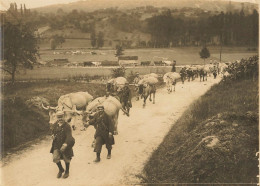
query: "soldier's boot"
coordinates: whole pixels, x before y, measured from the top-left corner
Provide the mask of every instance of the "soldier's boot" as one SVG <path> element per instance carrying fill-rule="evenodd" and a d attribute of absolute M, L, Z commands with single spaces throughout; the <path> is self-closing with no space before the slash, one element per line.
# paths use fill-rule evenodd
<path fill-rule="evenodd" d="M 93 161 L 97 163 L 100 162 L 101 158 L 100 160 L 100 153 L 97 152 L 96 155 L 96 159 Z"/>
<path fill-rule="evenodd" d="M 108 149 L 107 159 L 111 159 L 111 149 Z"/>
<path fill-rule="evenodd" d="M 57 178 L 61 178 L 62 174 L 64 171 L 63 167 L 62 166 L 60 161 L 57 163 L 56 163 L 59 169 L 59 171 L 57 175 Z"/>
<path fill-rule="evenodd" d="M 69 176 L 69 171 L 70 163 L 65 163 L 66 167 L 65 174 L 64 173 L 63 178 L 68 178 Z"/>

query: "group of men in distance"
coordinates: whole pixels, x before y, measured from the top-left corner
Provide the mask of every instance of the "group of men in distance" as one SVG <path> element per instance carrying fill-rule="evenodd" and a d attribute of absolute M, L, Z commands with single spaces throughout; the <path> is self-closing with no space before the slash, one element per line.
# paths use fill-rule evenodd
<path fill-rule="evenodd" d="M 57 164 L 59 171 L 56 178 L 61 178 L 64 172 L 63 178 L 69 178 L 69 173 L 70 163 L 73 156 L 74 156 L 73 149 L 72 149 L 75 143 L 75 139 L 73 138 L 72 133 L 71 127 L 64 119 L 64 112 L 59 110 L 56 114 L 57 118 L 57 122 L 53 126 L 51 130 L 52 134 L 52 140 L 53 138 L 52 146 L 50 151 L 53 155 L 53 162 Z M 114 139 L 113 135 L 114 129 L 112 122 L 108 115 L 105 113 L 103 104 L 97 107 L 98 111 L 90 117 L 89 125 L 93 125 L 96 130 L 94 137 L 95 138 L 94 143 L 94 152 L 96 152 L 96 159 L 93 161 L 97 163 L 101 161 L 100 155 L 102 147 L 105 143 L 107 150 L 107 159 L 111 159 L 111 155 L 112 145 L 114 145 Z M 113 93 L 112 95 L 116 97 L 120 100 L 122 106 L 127 112 L 129 117 L 129 110 L 132 106 L 131 99 L 131 92 L 127 83 L 118 94 Z M 62 158 L 65 163 L 65 171 L 61 163 Z M 111 95 L 111 92 L 107 92 L 107 96 Z"/>

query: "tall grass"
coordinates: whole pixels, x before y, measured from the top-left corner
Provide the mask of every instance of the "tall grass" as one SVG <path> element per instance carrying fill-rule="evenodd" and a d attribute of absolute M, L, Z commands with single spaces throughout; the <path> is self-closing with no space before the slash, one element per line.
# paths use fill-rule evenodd
<path fill-rule="evenodd" d="M 190 106 L 190 107 L 175 124 L 146 164 L 144 168 L 144 174 L 140 175 L 143 179 L 143 183 L 257 183 L 258 167 L 257 168 L 258 161 L 255 155 L 259 148 L 258 137 L 258 83 L 251 80 L 243 80 L 239 81 L 222 82 L 214 86 L 204 95 Z M 202 139 L 208 136 L 217 136 L 220 141 L 214 148 L 207 148 L 204 143 L 201 143 Z"/>

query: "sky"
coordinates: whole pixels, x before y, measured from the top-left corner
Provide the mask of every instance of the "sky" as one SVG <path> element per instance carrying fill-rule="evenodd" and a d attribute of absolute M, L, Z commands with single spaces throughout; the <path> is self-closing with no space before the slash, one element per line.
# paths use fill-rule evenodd
<path fill-rule="evenodd" d="M 57 4 L 61 4 L 75 2 L 80 0 L 0 0 L 0 10 L 7 10 L 9 7 L 10 3 L 16 2 L 16 3 L 20 8 L 20 4 L 25 4 L 27 8 L 33 8 L 45 6 L 50 5 Z M 231 1 L 241 2 L 245 2 L 260 3 L 260 0 L 233 0 Z"/>

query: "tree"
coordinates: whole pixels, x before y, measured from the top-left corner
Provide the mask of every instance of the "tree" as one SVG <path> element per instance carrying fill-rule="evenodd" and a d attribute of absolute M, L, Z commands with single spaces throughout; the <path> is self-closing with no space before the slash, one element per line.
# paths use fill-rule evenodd
<path fill-rule="evenodd" d="M 123 52 L 124 51 L 122 47 L 123 46 L 117 45 L 116 46 L 116 51 L 115 56 L 118 57 L 122 55 L 124 55 Z"/>
<path fill-rule="evenodd" d="M 97 41 L 95 32 L 94 30 L 91 34 L 91 44 L 93 48 L 96 46 L 96 41 Z"/>
<path fill-rule="evenodd" d="M 33 68 L 33 64 L 37 61 L 37 56 L 39 56 L 38 50 L 37 39 L 34 34 L 35 29 L 27 24 L 20 22 L 14 24 L 7 21 L 3 26 L 4 38 L 4 51 L 3 49 L 4 55 L 4 62 L 2 67 L 1 68 L 6 72 L 10 74 L 12 78 L 12 83 L 14 83 L 15 79 L 15 75 L 19 68 L 27 68 L 31 69 Z"/>
<path fill-rule="evenodd" d="M 208 47 L 203 47 L 201 51 L 200 50 L 199 54 L 202 59 L 204 59 L 204 66 L 205 64 L 205 59 L 209 57 L 210 57 L 210 53 L 208 49 L 206 48 Z"/>
<path fill-rule="evenodd" d="M 98 49 L 99 47 L 103 47 L 104 45 L 104 36 L 103 32 L 100 32 L 98 33 L 97 44 Z"/>

